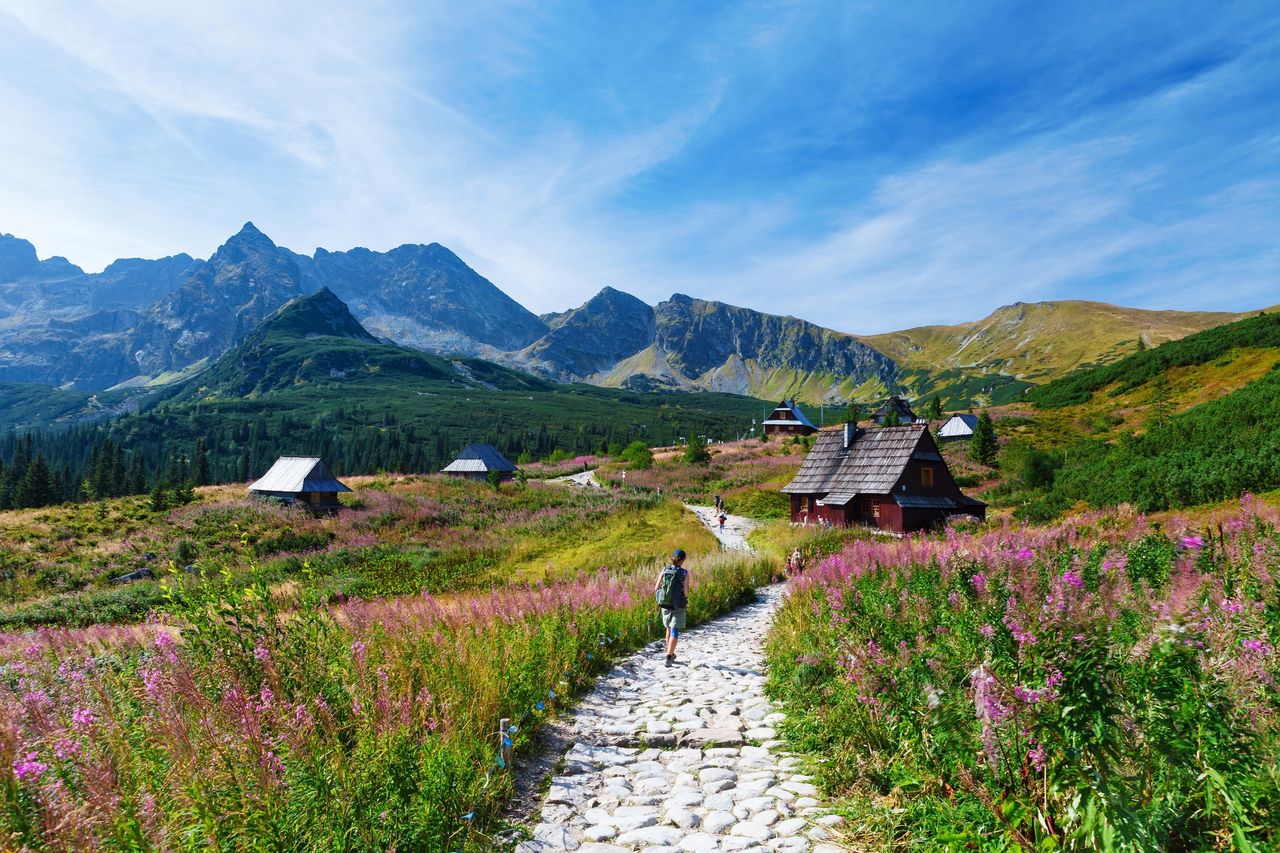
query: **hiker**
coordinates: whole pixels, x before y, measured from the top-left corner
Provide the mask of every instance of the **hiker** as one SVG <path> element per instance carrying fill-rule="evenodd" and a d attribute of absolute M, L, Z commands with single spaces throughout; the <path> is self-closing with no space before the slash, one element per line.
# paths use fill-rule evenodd
<path fill-rule="evenodd" d="M 727 520 L 727 516 L 722 512 L 719 516 L 718 520 L 719 524 L 719 528 L 721 532 L 724 532 L 725 524 Z"/>
<path fill-rule="evenodd" d="M 798 574 L 804 569 L 804 559 L 798 546 L 789 557 L 787 561 L 787 574 Z"/>
<path fill-rule="evenodd" d="M 718 494 L 714 496 L 714 506 L 717 511 L 720 511 L 722 508 L 722 499 Z"/>
<path fill-rule="evenodd" d="M 682 549 L 677 548 L 673 553 L 670 565 L 666 566 L 660 574 L 655 587 L 655 597 L 659 606 L 663 624 L 666 629 L 666 652 L 665 667 L 671 667 L 675 660 L 678 639 L 686 624 L 687 608 L 687 585 L 688 571 L 682 567 L 687 555 Z"/>

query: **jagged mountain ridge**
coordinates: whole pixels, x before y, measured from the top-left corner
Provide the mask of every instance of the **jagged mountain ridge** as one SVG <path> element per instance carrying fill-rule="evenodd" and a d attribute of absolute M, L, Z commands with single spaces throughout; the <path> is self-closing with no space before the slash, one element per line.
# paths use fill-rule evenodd
<path fill-rule="evenodd" d="M 398 380 L 433 380 L 488 390 L 547 391 L 555 384 L 478 359 L 459 356 L 450 359 L 380 340 L 363 327 L 334 293 L 324 288 L 317 293 L 292 299 L 272 313 L 243 340 L 199 373 L 175 385 L 169 402 L 191 403 L 230 399 L 257 398 L 273 392 L 294 390 L 309 385 L 343 385 L 372 381 L 391 388 Z"/>
<path fill-rule="evenodd" d="M 1009 396 L 1082 365 L 1110 361 L 1134 349 L 1140 336 L 1150 345 L 1237 318 L 1238 314 L 1136 311 L 1098 303 L 1066 302 L 1009 306 L 978 322 L 859 337 L 802 321 L 678 294 L 655 306 L 608 287 L 578 308 L 536 317 L 440 244 L 406 245 L 381 253 L 362 248 L 304 256 L 277 245 L 249 222 L 206 261 L 179 255 L 158 260 L 123 260 L 91 275 L 62 258 L 40 260 L 30 242 L 0 234 L 0 381 L 34 382 L 87 391 L 171 382 L 231 351 L 287 301 L 325 289 L 348 306 L 356 321 L 381 338 L 428 351 L 477 355 L 559 382 L 578 381 L 637 390 L 716 390 L 767 398 L 795 397 L 810 402 L 876 398 L 891 389 L 923 394 L 941 390 L 952 400 Z"/>

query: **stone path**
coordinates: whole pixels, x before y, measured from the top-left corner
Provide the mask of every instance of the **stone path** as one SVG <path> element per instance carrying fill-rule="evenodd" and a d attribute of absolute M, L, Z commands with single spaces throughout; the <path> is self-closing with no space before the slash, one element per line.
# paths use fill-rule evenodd
<path fill-rule="evenodd" d="M 676 666 L 665 668 L 662 643 L 652 644 L 614 667 L 579 706 L 570 726 L 575 742 L 566 754 L 562 771 L 553 778 L 531 840 L 519 844 L 517 853 L 572 851 L 583 853 L 710 853 L 714 851 L 778 851 L 782 853 L 841 853 L 832 831 L 842 820 L 821 808 L 817 790 L 778 737 L 775 726 L 785 718 L 764 695 L 762 639 L 784 592 L 781 586 L 761 590 L 757 602 L 689 632 L 681 638 Z"/>
<path fill-rule="evenodd" d="M 748 543 L 746 537 L 758 524 L 754 521 L 743 516 L 726 514 L 726 526 L 722 532 L 718 524 L 718 514 L 713 507 L 685 504 L 686 509 L 694 513 L 717 537 L 725 550 L 741 550 L 754 553 L 754 549 Z"/>
<path fill-rule="evenodd" d="M 561 483 L 577 487 L 598 489 L 603 488 L 603 484 L 596 478 L 594 469 L 571 475 L 556 478 L 550 481 L 554 483 Z"/>

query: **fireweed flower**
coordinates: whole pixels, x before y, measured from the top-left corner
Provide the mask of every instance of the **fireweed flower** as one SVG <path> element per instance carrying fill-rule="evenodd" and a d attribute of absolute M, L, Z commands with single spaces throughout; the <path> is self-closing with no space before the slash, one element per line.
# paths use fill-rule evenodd
<path fill-rule="evenodd" d="M 1191 550 L 1199 550 L 1203 548 L 1204 542 L 1202 537 L 1198 535 L 1189 535 L 1182 537 L 1181 542 L 1183 548 Z"/>
<path fill-rule="evenodd" d="M 76 729 L 83 731 L 92 725 L 95 721 L 95 717 L 92 711 L 86 708 L 77 708 L 72 711 L 72 720 Z"/>
<path fill-rule="evenodd" d="M 24 781 L 30 778 L 38 777 L 47 771 L 48 765 L 38 760 L 38 752 L 28 752 L 24 758 L 19 756 L 12 764 L 14 774 L 19 781 Z"/>

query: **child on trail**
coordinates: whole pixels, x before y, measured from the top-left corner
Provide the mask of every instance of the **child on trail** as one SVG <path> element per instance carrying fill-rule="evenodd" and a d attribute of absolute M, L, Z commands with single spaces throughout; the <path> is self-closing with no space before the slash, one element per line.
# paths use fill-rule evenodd
<path fill-rule="evenodd" d="M 682 549 L 676 548 L 673 554 L 671 564 L 665 567 L 660 574 L 655 585 L 655 597 L 659 606 L 663 624 L 666 629 L 666 652 L 665 667 L 672 667 L 676 657 L 675 653 L 679 635 L 685 629 L 687 614 L 687 583 L 688 571 L 682 567 L 687 555 Z"/>
<path fill-rule="evenodd" d="M 719 524 L 719 528 L 721 532 L 724 532 L 725 524 L 727 520 L 727 516 L 722 512 L 719 516 L 718 520 Z"/>

